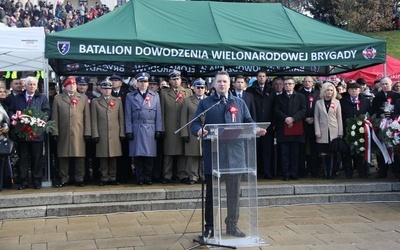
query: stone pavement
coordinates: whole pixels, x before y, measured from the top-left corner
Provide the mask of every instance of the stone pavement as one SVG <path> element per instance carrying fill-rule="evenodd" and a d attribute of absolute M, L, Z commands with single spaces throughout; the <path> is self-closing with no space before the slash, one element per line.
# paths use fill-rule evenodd
<path fill-rule="evenodd" d="M 174 211 L 155 211 L 68 217 L 42 218 L 0 221 L 0 250 L 62 250 L 66 249 L 83 250 L 99 249 L 106 250 L 156 250 L 169 249 L 173 250 L 186 249 L 195 244 L 191 240 L 198 237 L 201 230 L 201 212 L 197 210 L 178 210 Z M 400 202 L 377 202 L 375 203 L 335 203 L 316 205 L 310 205 L 263 207 L 259 208 L 259 226 L 260 236 L 271 244 L 270 246 L 247 248 L 240 248 L 248 250 L 265 249 L 271 250 L 282 249 L 292 250 L 313 249 L 322 250 L 337 249 L 344 250 L 369 249 L 396 250 L 400 249 Z M 207 249 L 203 246 L 197 249 Z"/>

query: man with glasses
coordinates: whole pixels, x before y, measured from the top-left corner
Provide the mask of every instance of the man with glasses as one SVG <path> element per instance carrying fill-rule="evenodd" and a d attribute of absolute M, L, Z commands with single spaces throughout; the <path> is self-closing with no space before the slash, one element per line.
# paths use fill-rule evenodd
<path fill-rule="evenodd" d="M 202 151 L 201 153 L 200 145 L 196 137 L 189 132 L 189 128 L 188 126 L 181 130 L 181 136 L 184 143 L 184 150 L 186 158 L 186 171 L 188 174 L 188 184 L 190 185 L 194 184 L 198 181 L 199 177 L 199 166 L 200 166 Z M 206 86 L 205 81 L 201 78 L 199 78 L 194 81 L 193 86 L 194 95 L 184 100 L 184 104 L 181 113 L 181 126 L 183 126 L 192 120 L 200 101 L 205 97 Z"/>

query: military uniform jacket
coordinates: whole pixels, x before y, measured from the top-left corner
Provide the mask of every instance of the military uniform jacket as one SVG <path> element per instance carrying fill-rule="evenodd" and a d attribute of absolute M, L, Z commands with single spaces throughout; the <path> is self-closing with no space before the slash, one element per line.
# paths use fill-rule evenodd
<path fill-rule="evenodd" d="M 52 118 L 55 123 L 55 128 L 53 131 L 52 135 L 59 136 L 57 147 L 57 152 L 59 157 L 86 157 L 84 136 L 91 136 L 91 125 L 89 104 L 86 96 L 76 92 L 71 99 L 67 93 L 65 93 L 55 96 L 53 103 Z M 77 101 L 76 105 L 72 105 L 72 99 Z"/>
<path fill-rule="evenodd" d="M 124 120 L 124 115 L 123 108 L 121 100 L 116 97 L 111 97 L 107 100 L 102 96 L 92 100 L 91 107 L 91 116 L 92 134 L 92 138 L 99 138 L 99 141 L 96 145 L 96 157 L 116 157 L 122 155 L 122 151 L 121 146 L 120 137 L 125 137 Z"/>
<path fill-rule="evenodd" d="M 148 90 L 146 94 L 149 100 L 146 101 L 138 90 L 133 91 L 126 96 L 125 113 L 125 127 L 126 133 L 134 133 L 134 139 L 129 141 L 129 155 L 133 157 L 140 156 L 155 157 L 157 154 L 157 143 L 155 136 L 156 131 L 162 131 L 161 111 L 160 100 L 158 93 Z"/>
<path fill-rule="evenodd" d="M 181 85 L 178 89 L 178 93 L 175 93 L 173 88 L 163 89 L 161 92 L 161 99 L 162 119 L 163 131 L 165 131 L 164 146 L 164 155 L 183 155 L 183 144 L 180 133 L 174 134 L 175 131 L 180 128 L 181 123 L 180 121 L 181 115 L 181 111 L 183 107 L 184 99 L 193 95 L 192 90 L 184 88 Z M 181 98 L 177 97 L 181 96 Z"/>
<path fill-rule="evenodd" d="M 197 140 L 197 136 L 195 136 L 191 133 L 190 133 L 189 129 L 190 124 L 181 130 L 181 137 L 184 137 L 189 136 L 189 143 L 184 143 L 185 156 L 200 156 L 203 154 L 202 153 L 199 141 Z M 194 115 L 198 106 L 200 101 L 197 96 L 194 95 L 184 100 L 184 104 L 181 113 L 181 127 L 194 118 Z M 205 119 L 202 116 L 201 119 Z"/>

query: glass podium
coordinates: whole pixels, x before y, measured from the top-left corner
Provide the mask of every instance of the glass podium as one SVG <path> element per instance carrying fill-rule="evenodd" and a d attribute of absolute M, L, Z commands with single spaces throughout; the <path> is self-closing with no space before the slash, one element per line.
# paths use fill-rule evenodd
<path fill-rule="evenodd" d="M 231 124 L 209 124 L 204 127 L 209 132 L 205 139 L 211 140 L 213 192 L 214 237 L 206 241 L 215 244 L 234 246 L 238 247 L 263 246 L 270 245 L 259 237 L 258 228 L 258 205 L 257 182 L 256 138 L 256 133 L 259 128 L 267 128 L 271 123 L 233 123 Z M 244 237 L 234 236 L 233 232 L 228 233 L 226 229 L 238 227 L 245 235 Z M 244 193 L 240 190 L 246 190 Z"/>

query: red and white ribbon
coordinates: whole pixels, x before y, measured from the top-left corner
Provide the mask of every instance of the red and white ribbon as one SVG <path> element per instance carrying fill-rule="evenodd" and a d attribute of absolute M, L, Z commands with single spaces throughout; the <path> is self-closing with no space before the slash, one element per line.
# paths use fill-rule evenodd
<path fill-rule="evenodd" d="M 371 122 L 368 119 L 364 120 L 364 128 L 365 150 L 364 159 L 369 163 L 371 163 L 371 138 L 375 143 L 378 147 L 384 157 L 385 163 L 390 164 L 392 163 L 392 160 L 387 149 L 378 138 L 376 135 Z"/>
<path fill-rule="evenodd" d="M 358 112 L 360 109 L 360 100 L 356 100 L 355 102 L 357 109 Z"/>

